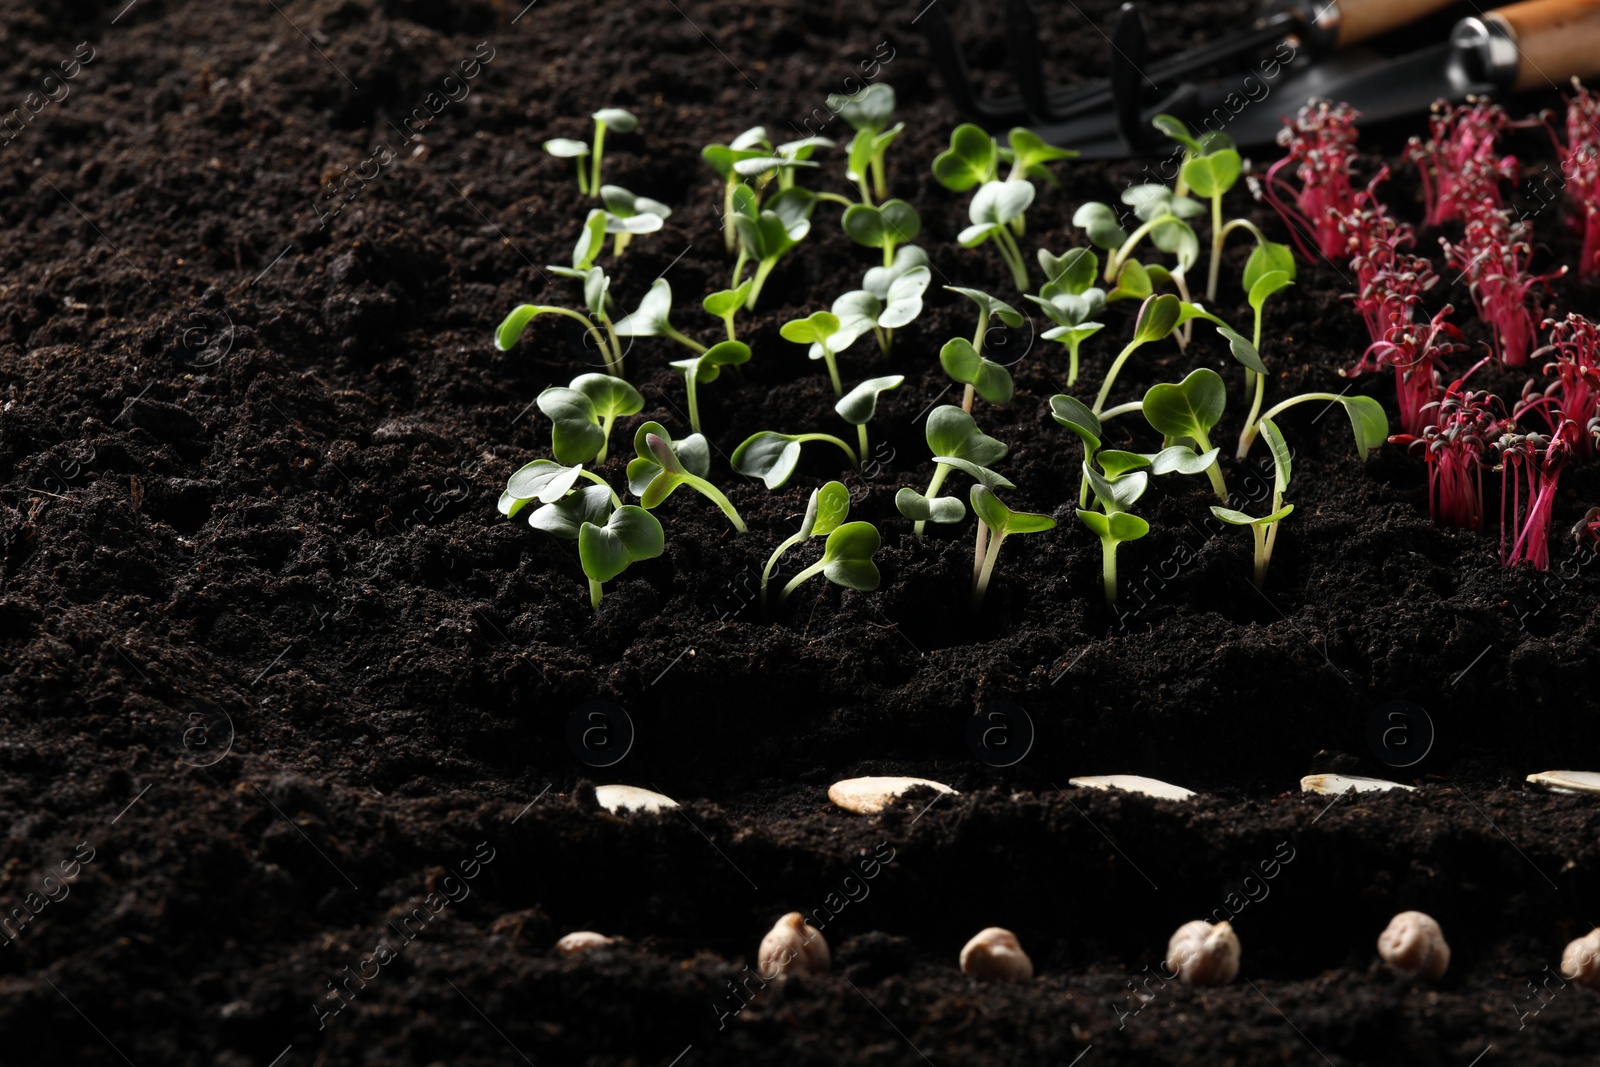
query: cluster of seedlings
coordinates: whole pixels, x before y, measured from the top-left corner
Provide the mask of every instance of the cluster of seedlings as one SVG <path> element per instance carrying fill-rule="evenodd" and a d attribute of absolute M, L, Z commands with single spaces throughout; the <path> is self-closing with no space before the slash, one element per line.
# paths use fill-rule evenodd
<path fill-rule="evenodd" d="M 1182 924 L 1172 935 L 1155 979 L 1162 982 L 1175 980 L 1192 987 L 1222 987 L 1234 982 L 1240 972 L 1241 943 L 1230 922 L 1199 919 Z M 1437 983 L 1448 970 L 1452 953 L 1439 923 L 1424 911 L 1408 910 L 1396 914 L 1376 939 L 1377 956 L 1396 976 L 1420 982 Z M 757 971 L 763 984 L 788 975 L 819 976 L 832 970 L 832 954 L 822 932 L 809 924 L 803 913 L 796 911 L 784 914 L 761 940 L 757 950 Z M 982 982 L 1020 983 L 1032 980 L 1036 968 L 1015 934 L 1002 927 L 988 927 L 973 936 L 960 951 L 958 961 L 961 972 Z M 1566 945 L 1560 967 L 1562 978 L 1600 990 L 1600 928 Z M 587 930 L 564 935 L 555 946 L 555 953 L 568 958 L 617 943 L 618 939 Z"/>
<path fill-rule="evenodd" d="M 1412 138 L 1404 158 L 1418 169 L 1425 200 L 1424 227 L 1456 227 L 1461 238 L 1438 237 L 1448 267 L 1467 283 L 1479 318 L 1492 332 L 1492 351 L 1452 380 L 1447 363 L 1470 350 L 1449 304 L 1425 311 L 1425 296 L 1441 280 L 1431 260 L 1417 251 L 1417 228 L 1390 215 L 1376 192 L 1389 175 L 1385 168 L 1362 190 L 1352 184 L 1351 165 L 1357 139 L 1353 110 L 1325 103 L 1305 110 L 1280 138 L 1289 153 L 1267 173 L 1263 191 L 1290 225 L 1304 253 L 1351 265 L 1360 289 L 1353 298 L 1368 327 L 1371 343 L 1349 375 L 1392 368 L 1401 428 L 1389 441 L 1419 450 L 1428 466 L 1430 512 L 1441 525 L 1474 530 L 1484 525 L 1484 474 L 1501 475 L 1501 559 L 1507 566 L 1523 561 L 1548 569 L 1550 531 L 1559 477 L 1573 459 L 1592 455 L 1600 424 L 1596 409 L 1600 328 L 1580 314 L 1549 315 L 1546 282 L 1567 272 L 1532 273 L 1531 223 L 1506 205 L 1505 186 L 1520 173 L 1517 159 L 1499 153 L 1499 137 L 1516 124 L 1495 104 L 1478 99 L 1458 107 L 1435 105 L 1428 139 Z M 1555 138 L 1576 225 L 1584 235 L 1580 275 L 1600 274 L 1600 136 L 1595 125 L 1600 99 L 1576 82 L 1568 106 L 1566 141 Z M 1467 388 L 1473 373 L 1493 359 L 1508 367 L 1523 367 L 1543 357 L 1547 385 L 1530 378 L 1519 399 L 1509 405 L 1491 392 Z M 1292 167 L 1298 187 L 1283 175 Z"/>
<path fill-rule="evenodd" d="M 1183 161 L 1173 184 L 1130 185 L 1120 203 L 1083 203 L 1072 216 L 1087 243 L 1058 253 L 1038 247 L 1036 276 L 1021 245 L 1039 185 L 1057 185 L 1049 166 L 1074 155 L 1015 128 L 1003 143 L 975 125 L 958 126 L 932 168 L 940 185 L 971 197 L 961 246 L 995 248 L 1021 298 L 1004 299 L 980 288 L 945 286 L 971 303 L 973 331 L 939 347 L 938 364 L 963 395 L 928 412 L 924 431 L 933 468 L 925 485 L 898 487 L 894 504 L 914 535 L 975 516 L 970 601 L 980 607 L 1008 537 L 1053 530 L 1056 517 L 1012 509 L 1002 497 L 1017 488 L 998 467 L 1011 448 L 979 428 L 980 406 L 1012 403 L 1015 382 L 985 343 L 996 325 L 1021 326 L 1027 307 L 1050 320 L 1043 337 L 1065 347 L 1065 391 L 1050 398 L 1050 415 L 1082 445 L 1076 517 L 1101 542 L 1105 598 L 1118 597 L 1117 548 L 1151 531 L 1138 506 L 1156 477 L 1205 476 L 1216 520 L 1251 530 L 1256 584 L 1264 584 L 1281 526 L 1291 515 L 1292 453 L 1279 416 L 1300 403 L 1342 406 L 1363 459 L 1386 442 L 1418 446 L 1428 460 L 1433 511 L 1440 522 L 1470 528 L 1481 525 L 1484 472 L 1502 472 L 1502 558 L 1545 567 L 1557 479 L 1572 456 L 1591 454 L 1600 425 L 1600 327 L 1579 315 L 1547 320 L 1539 296 L 1548 277 L 1531 274 L 1529 228 L 1505 207 L 1503 189 L 1517 162 L 1497 154 L 1497 136 L 1513 124 L 1497 106 L 1479 101 L 1435 112 L 1429 140 L 1414 139 L 1405 156 L 1423 174 L 1428 226 L 1460 225 L 1460 240 L 1441 239 L 1447 262 L 1468 279 L 1479 316 L 1493 327 L 1494 358 L 1514 367 L 1548 355 L 1546 388 L 1530 385 L 1514 406 L 1465 387 L 1472 369 L 1445 388 L 1445 361 L 1467 348 L 1448 306 L 1429 316 L 1422 302 L 1439 275 L 1415 249 L 1415 228 L 1391 216 L 1376 194 L 1386 171 L 1360 190 L 1352 182 L 1356 114 L 1344 105 L 1310 104 L 1282 133 L 1288 154 L 1257 179 L 1224 133 L 1193 134 L 1181 121 L 1163 114 L 1154 125 L 1181 147 Z M 721 181 L 723 237 L 732 265 L 727 284 L 699 302 L 723 335 L 707 345 L 674 325 L 672 284 L 658 277 L 631 313 L 617 307 L 601 256 L 623 256 L 631 239 L 660 229 L 669 207 L 600 180 L 606 130 L 634 132 L 639 120 L 615 107 L 595 112 L 592 141 L 549 140 L 548 152 L 576 160 L 580 191 L 603 202 L 584 218 L 569 266 L 549 269 L 582 285 L 582 307 L 521 304 L 497 328 L 496 347 L 512 349 L 534 318 L 547 313 L 577 321 L 607 369 L 546 390 L 537 402 L 552 424 L 552 458 L 532 461 L 510 477 L 499 509 L 557 537 L 574 540 L 597 607 L 606 581 L 664 550 L 664 530 L 652 512 L 681 485 L 707 498 L 744 534 L 744 520 L 711 476 L 711 448 L 701 426 L 700 391 L 753 359 L 737 318 L 755 307 L 774 268 L 810 234 L 819 205 L 837 205 L 842 232 L 881 256 L 855 288 L 781 326 L 781 336 L 824 365 L 843 430 L 782 427 L 755 432 L 731 451 L 732 471 L 782 491 L 808 445 L 864 465 L 881 396 L 905 383 L 901 373 L 846 382 L 839 357 L 868 337 L 883 358 L 894 352 L 895 333 L 920 317 L 933 276 L 915 207 L 890 195 L 889 150 L 899 134 L 893 89 L 881 83 L 829 103 L 855 130 L 843 147 L 820 135 L 778 144 L 759 126 L 701 153 Z M 1318 391 L 1269 400 L 1268 303 L 1296 281 L 1296 255 L 1245 218 L 1227 218 L 1224 198 L 1244 180 L 1279 210 L 1302 254 L 1351 264 L 1360 284 L 1354 298 L 1372 342 L 1350 374 L 1393 367 L 1402 433 L 1391 438 L 1388 417 L 1374 398 Z M 1170 343 L 1186 352 L 1197 324 L 1219 336 L 1239 368 L 1247 404 L 1230 457 L 1240 462 L 1264 439 L 1274 472 L 1271 501 L 1255 515 L 1229 489 L 1221 439 L 1227 396 L 1222 376 L 1206 366 L 1129 399 L 1115 390 L 1125 365 L 1149 346 Z M 678 441 L 657 421 L 638 426 L 626 474 L 630 505 L 593 469 L 606 461 L 616 420 L 642 413 L 645 400 L 624 377 L 622 338 L 660 337 L 689 351 L 670 365 L 683 375 L 690 434 Z M 875 590 L 880 532 L 868 522 L 844 522 L 851 497 L 837 481 L 812 492 L 803 525 L 768 561 L 761 592 L 783 554 L 821 536 L 823 552 L 775 597 L 778 603 L 815 573 L 851 590 Z M 1600 142 L 1592 131 L 1597 99 L 1580 85 L 1571 99 L 1562 161 L 1585 234 L 1582 272 L 1600 272 Z M 1137 302 L 1133 327 L 1098 382 L 1080 384 L 1081 347 L 1102 332 L 1105 308 L 1120 301 Z M 1234 283 L 1248 302 L 1252 321 L 1233 325 L 1205 306 Z M 807 187 L 830 152 L 842 148 L 846 195 Z M 1107 447 L 1107 421 L 1138 414 L 1144 449 Z M 1252 246 L 1238 281 L 1224 276 L 1222 251 L 1235 233 Z M 964 492 L 944 492 L 952 473 L 970 480 Z M 1188 275 L 1204 262 L 1204 287 Z"/>

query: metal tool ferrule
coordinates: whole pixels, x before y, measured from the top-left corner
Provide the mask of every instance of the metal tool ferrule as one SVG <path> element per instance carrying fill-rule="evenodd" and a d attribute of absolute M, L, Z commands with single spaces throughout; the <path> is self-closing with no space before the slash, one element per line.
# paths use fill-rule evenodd
<path fill-rule="evenodd" d="M 1452 31 L 1450 42 L 1454 57 L 1475 80 L 1499 84 L 1509 83 L 1517 75 L 1519 54 L 1516 43 L 1508 29 L 1497 20 L 1474 17 L 1468 17 L 1461 20 Z"/>

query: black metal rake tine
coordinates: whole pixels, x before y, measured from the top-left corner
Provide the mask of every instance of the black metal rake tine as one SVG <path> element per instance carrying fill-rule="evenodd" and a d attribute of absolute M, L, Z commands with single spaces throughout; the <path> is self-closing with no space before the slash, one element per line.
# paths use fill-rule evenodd
<path fill-rule="evenodd" d="M 1026 118 L 1023 100 L 1014 96 L 987 98 L 980 97 L 977 87 L 942 4 L 937 2 L 930 5 L 919 18 L 935 64 L 951 96 L 961 108 L 976 116 L 993 121 L 1012 121 Z"/>
<path fill-rule="evenodd" d="M 1039 22 L 1033 0 L 1008 0 L 1006 12 L 1006 38 L 1014 73 L 1030 120 L 1035 123 L 1055 122 L 1061 118 L 1054 105 L 1044 74 Z"/>

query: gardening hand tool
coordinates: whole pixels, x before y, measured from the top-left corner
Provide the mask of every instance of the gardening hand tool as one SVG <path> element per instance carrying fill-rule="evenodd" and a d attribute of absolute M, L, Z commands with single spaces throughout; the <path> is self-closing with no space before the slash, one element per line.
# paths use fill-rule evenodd
<path fill-rule="evenodd" d="M 1600 0 L 1527 0 L 1458 22 L 1447 41 L 1394 58 L 1362 44 L 1444 6 L 1431 0 L 1281 0 L 1251 28 L 1160 64 L 1145 64 L 1146 39 L 1139 11 L 1133 3 L 1123 4 L 1111 41 L 1109 81 L 1070 90 L 1045 88 L 1036 14 L 1031 0 L 1008 0 L 1008 38 L 1016 63 L 1021 97 L 979 99 L 945 14 L 935 5 L 928 32 L 934 57 L 958 103 L 990 123 L 1026 121 L 1047 142 L 1073 148 L 1091 159 L 1155 154 L 1170 145 L 1149 125 L 1153 115 L 1170 112 L 1203 129 L 1224 131 L 1239 145 L 1272 143 L 1284 121 L 1314 97 L 1349 103 L 1371 122 L 1424 112 L 1436 101 L 1540 88 L 1560 88 L 1571 79 L 1600 75 Z M 1180 80 L 1188 74 L 1259 49 L 1274 40 L 1289 43 L 1290 61 L 1271 59 L 1230 78 L 1201 84 Z"/>

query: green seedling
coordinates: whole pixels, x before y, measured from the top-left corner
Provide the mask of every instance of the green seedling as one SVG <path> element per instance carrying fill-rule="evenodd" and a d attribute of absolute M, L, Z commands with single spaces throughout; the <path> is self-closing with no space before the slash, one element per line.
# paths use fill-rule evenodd
<path fill-rule="evenodd" d="M 1148 489 L 1149 474 L 1143 469 L 1129 469 L 1129 464 L 1117 462 L 1124 454 L 1111 454 L 1105 475 L 1095 469 L 1089 461 L 1083 463 L 1083 472 L 1102 510 L 1098 512 L 1079 507 L 1077 514 L 1081 521 L 1100 538 L 1102 545 L 1102 573 L 1105 598 L 1108 605 L 1115 602 L 1118 592 L 1117 569 L 1117 548 L 1122 542 L 1140 539 L 1149 533 L 1149 522 L 1127 511 Z"/>
<path fill-rule="evenodd" d="M 1283 496 L 1289 483 L 1291 470 L 1291 456 L 1287 445 L 1274 423 L 1270 420 L 1262 420 L 1261 433 L 1266 440 L 1274 460 L 1274 488 L 1271 514 L 1260 518 L 1254 518 L 1242 512 L 1224 507 L 1212 506 L 1211 510 L 1214 516 L 1225 523 L 1250 526 L 1255 545 L 1253 581 L 1258 588 L 1263 587 L 1280 522 L 1295 509 L 1293 504 L 1283 505 Z"/>
<path fill-rule="evenodd" d="M 660 556 L 664 547 L 664 534 L 659 521 L 644 508 L 631 505 L 623 505 L 610 514 L 603 525 L 585 521 L 580 528 L 578 540 L 580 558 L 584 572 L 588 579 L 592 606 L 597 609 L 603 596 L 602 583 L 612 580 L 624 571 L 631 563 Z"/>
<path fill-rule="evenodd" d="M 607 185 L 601 187 L 601 196 L 607 211 L 607 233 L 614 235 L 613 255 L 621 256 L 634 235 L 659 231 L 671 213 L 670 207 L 653 199 L 637 195 L 619 186 Z"/>
<path fill-rule="evenodd" d="M 644 398 L 634 387 L 622 379 L 609 375 L 590 373 L 575 378 L 568 387 L 549 387 L 536 398 L 539 408 L 552 422 L 552 450 L 557 460 L 566 465 L 605 461 L 611 430 L 616 417 L 634 415 L 644 409 Z"/>
<path fill-rule="evenodd" d="M 993 492 L 1014 489 L 1015 485 L 1003 476 L 990 469 L 957 457 L 934 456 L 935 462 L 945 464 L 973 478 L 975 482 Z M 975 588 L 981 575 L 982 563 L 989 542 L 989 527 L 981 520 L 975 524 L 974 564 L 972 582 Z"/>
<path fill-rule="evenodd" d="M 775 178 L 780 191 L 795 187 L 795 172 L 802 168 L 815 168 L 819 165 L 810 158 L 817 147 L 834 147 L 834 142 L 827 138 L 814 136 L 780 145 L 772 152 L 739 160 L 733 163 L 734 172 L 741 178 L 754 184 L 758 191 L 764 190 Z M 842 201 L 847 204 L 852 203 L 841 196 Z"/>
<path fill-rule="evenodd" d="M 1387 416 L 1379 402 L 1368 396 L 1351 396 L 1322 392 L 1314 392 L 1291 397 L 1268 410 L 1251 430 L 1248 440 L 1244 442 L 1241 457 L 1247 454 L 1262 423 L 1275 418 L 1293 406 L 1306 402 L 1321 401 L 1330 405 L 1336 403 L 1343 407 L 1350 423 L 1358 454 L 1365 460 L 1388 440 L 1389 429 Z"/>
<path fill-rule="evenodd" d="M 1002 405 L 1010 402 L 1014 393 L 1014 383 L 1008 369 L 982 355 L 992 316 L 997 317 L 1006 325 L 1014 328 L 1022 326 L 1023 317 L 1014 307 L 979 290 L 946 285 L 946 290 L 958 293 L 972 300 L 978 307 L 977 326 L 971 341 L 958 337 L 947 342 L 940 351 L 941 366 L 954 381 L 965 386 L 961 407 L 970 413 L 975 395 L 981 395 L 988 403 Z"/>
<path fill-rule="evenodd" d="M 583 468 L 581 464 L 569 466 L 549 460 L 537 460 L 527 464 L 511 475 L 498 503 L 498 511 L 508 517 L 514 517 L 530 503 L 536 501 L 543 505 L 553 505 L 567 498 L 577 486 L 578 479 L 587 479 L 604 488 L 613 504 L 620 506 L 620 500 L 601 476 Z"/>
<path fill-rule="evenodd" d="M 1012 279 L 1020 293 L 1029 289 L 1029 276 L 1020 251 L 1009 227 L 1013 220 L 1020 219 L 1035 197 L 1035 187 L 1029 182 L 991 181 L 980 187 L 969 206 L 970 225 L 958 235 L 959 244 L 967 248 L 974 248 L 990 240 L 994 241 L 1012 274 Z"/>
<path fill-rule="evenodd" d="M 890 199 L 877 206 L 853 204 L 843 213 L 842 226 L 846 233 L 861 246 L 882 249 L 884 265 L 888 267 L 893 265 L 897 247 L 914 239 L 920 231 L 921 220 L 914 208 L 903 200 Z"/>
<path fill-rule="evenodd" d="M 798 186 L 777 194 L 766 206 L 759 206 L 756 193 L 746 184 L 735 187 L 732 199 L 735 225 L 741 247 L 729 287 L 737 287 L 741 282 L 745 266 L 752 261 L 757 264 L 746 306 L 753 311 L 765 281 L 782 257 L 809 233 L 816 195 Z"/>
<path fill-rule="evenodd" d="M 1204 206 L 1189 198 L 1174 195 L 1172 191 L 1158 184 L 1130 186 L 1121 195 L 1122 202 L 1133 208 L 1142 224 L 1130 234 L 1123 229 L 1114 210 L 1107 204 L 1096 202 L 1085 203 L 1073 214 L 1073 224 L 1084 229 L 1093 244 L 1109 252 L 1103 279 L 1107 284 L 1113 282 L 1140 242 L 1148 236 L 1158 249 L 1178 258 L 1178 269 L 1171 272 L 1175 282 L 1182 286 L 1187 271 L 1199 258 L 1199 240 L 1193 229 L 1186 220 L 1205 212 Z"/>
<path fill-rule="evenodd" d="M 583 270 L 551 267 L 552 272 L 583 279 L 586 314 L 555 305 L 522 304 L 513 309 L 496 329 L 494 343 L 499 351 L 508 351 L 514 347 L 533 318 L 542 314 L 556 314 L 581 323 L 604 359 L 608 374 L 620 378 L 623 372 L 623 353 L 609 311 L 609 281 L 602 268 L 593 267 Z"/>
<path fill-rule="evenodd" d="M 891 86 L 879 83 L 850 96 L 831 94 L 827 102 L 828 109 L 843 117 L 857 132 L 848 146 L 847 178 L 858 185 L 863 205 L 873 204 L 872 190 L 880 201 L 887 197 L 885 153 L 888 147 L 904 128 L 903 121 L 890 128 L 887 124 L 895 106 L 895 94 Z"/>
<path fill-rule="evenodd" d="M 857 521 L 843 524 L 828 534 L 822 556 L 818 561 L 800 572 L 784 587 L 778 598 L 780 606 L 796 588 L 820 572 L 831 582 L 842 587 L 867 592 L 877 589 L 881 581 L 880 573 L 872 558 L 881 546 L 880 534 L 870 522 Z"/>
<path fill-rule="evenodd" d="M 674 362 L 670 364 L 684 373 L 688 398 L 689 416 L 692 430 L 698 434 L 701 430 L 698 402 L 698 384 L 715 381 L 719 376 L 723 366 L 737 366 L 751 360 L 751 350 L 745 343 L 733 340 L 726 340 L 715 344 L 697 356 Z"/>
<path fill-rule="evenodd" d="M 1038 258 L 1048 280 L 1038 294 L 1026 294 L 1026 298 L 1039 306 L 1055 325 L 1041 335 L 1045 339 L 1058 341 L 1067 346 L 1069 354 L 1068 386 L 1075 384 L 1079 373 L 1079 352 L 1082 341 L 1103 329 L 1103 324 L 1093 320 L 1104 308 L 1107 298 L 1104 290 L 1094 285 L 1098 274 L 1098 257 L 1088 248 L 1074 248 L 1058 259 L 1045 249 L 1039 249 Z"/>
<path fill-rule="evenodd" d="M 1098 415 L 1076 398 L 1065 394 L 1056 394 L 1050 398 L 1051 413 L 1054 420 L 1077 435 L 1085 446 L 1082 462 L 1085 466 L 1093 460 L 1103 441 L 1103 429 Z M 1087 508 L 1089 483 L 1086 476 L 1081 481 L 1078 508 Z"/>
<path fill-rule="evenodd" d="M 1159 264 L 1146 265 L 1131 259 L 1122 264 L 1118 271 L 1116 281 L 1112 289 L 1107 295 L 1106 302 L 1111 303 L 1124 300 L 1144 300 L 1153 295 L 1156 289 L 1173 281 L 1173 274 Z"/>
<path fill-rule="evenodd" d="M 965 506 L 959 498 L 940 498 L 938 494 L 953 465 L 948 461 L 953 457 L 986 469 L 1008 452 L 1008 445 L 980 432 L 971 414 L 953 405 L 939 405 L 929 414 L 924 435 L 935 461 L 935 468 L 927 489 L 921 494 L 910 488 L 899 489 L 895 499 L 896 506 L 902 515 L 914 521 L 914 534 L 921 539 L 926 522 L 945 524 L 961 521 L 965 516 Z"/>
<path fill-rule="evenodd" d="M 834 339 L 840 333 L 840 319 L 834 313 L 818 311 L 803 319 L 792 320 L 780 327 L 780 334 L 785 340 L 814 347 L 811 359 L 821 358 L 825 360 L 829 374 L 836 396 L 843 396 L 842 382 L 838 371 Z"/>
<path fill-rule="evenodd" d="M 800 530 L 780 544 L 770 557 L 762 573 L 760 589 L 760 602 L 765 615 L 767 604 L 767 592 L 772 573 L 781 558 L 789 549 L 813 537 L 828 537 L 843 524 L 849 510 L 850 498 L 848 489 L 839 481 L 831 481 L 811 493 Z"/>
<path fill-rule="evenodd" d="M 932 279 L 926 254 L 914 246 L 904 246 L 897 250 L 892 266 L 869 269 L 864 278 L 864 288 L 846 293 L 835 300 L 830 310 L 840 319 L 841 327 L 831 345 L 836 353 L 843 351 L 869 330 L 873 332 L 882 352 L 887 356 L 892 346 L 893 331 L 912 322 L 923 310 L 923 297 Z M 810 358 L 821 358 L 821 350 L 814 346 Z"/>
<path fill-rule="evenodd" d="M 1047 531 L 1056 527 L 1056 520 L 1046 515 L 1011 511 L 988 486 L 980 483 L 972 486 L 970 496 L 972 507 L 980 522 L 989 532 L 988 542 L 975 559 L 975 567 L 980 570 L 972 590 L 972 603 L 974 610 L 980 607 L 990 581 L 1001 548 L 1008 535 Z"/>
<path fill-rule="evenodd" d="M 663 278 L 657 278 L 636 310 L 614 324 L 614 332 L 619 336 L 638 337 L 642 336 L 665 337 L 684 345 L 699 355 L 707 353 L 707 347 L 683 334 L 672 326 L 669 321 L 672 302 L 671 284 Z"/>
<path fill-rule="evenodd" d="M 1167 383 L 1151 386 L 1141 404 L 1146 421 L 1170 443 L 1193 442 L 1195 450 L 1214 455 L 1205 470 L 1219 499 L 1226 503 L 1228 496 L 1217 456 L 1210 443 L 1209 434 L 1221 417 L 1226 403 L 1226 390 L 1221 376 L 1208 368 L 1198 368 L 1178 383 Z"/>
<path fill-rule="evenodd" d="M 754 281 L 747 280 L 735 288 L 715 292 L 703 298 L 702 305 L 706 312 L 720 319 L 724 324 L 729 342 L 737 340 L 734 321 L 737 311 L 745 307 Z"/>
<path fill-rule="evenodd" d="M 595 125 L 592 146 L 571 139 L 557 138 L 545 142 L 543 147 L 549 154 L 562 158 L 573 158 L 577 160 L 579 189 L 583 195 L 599 194 L 601 188 L 600 179 L 605 134 L 608 128 L 621 133 L 630 133 L 636 131 L 639 124 L 636 116 L 620 108 L 605 108 L 592 114 Z M 584 164 L 586 156 L 591 164 L 591 173 L 586 175 Z"/>
<path fill-rule="evenodd" d="M 770 431 L 761 431 L 748 438 L 736 448 L 731 458 L 731 465 L 735 471 L 746 476 L 762 478 L 769 491 L 781 488 L 793 474 L 799 461 L 803 444 L 815 441 L 830 443 L 841 449 L 847 456 L 852 467 L 859 465 L 857 455 L 848 443 L 835 436 L 819 433 L 788 435 Z"/>
<path fill-rule="evenodd" d="M 835 406 L 836 411 L 844 421 L 856 426 L 858 430 L 859 452 L 861 456 L 869 456 L 869 449 L 867 425 L 875 415 L 879 396 L 882 392 L 898 388 L 904 381 L 904 375 L 892 375 L 867 379 L 838 400 Z"/>
<path fill-rule="evenodd" d="M 735 188 L 744 183 L 734 166 L 740 162 L 772 155 L 773 149 L 764 127 L 757 126 L 745 131 L 727 145 L 708 145 L 702 149 L 701 156 L 724 181 L 723 207 L 722 211 L 724 239 L 728 254 L 736 252 L 738 239 L 734 220 L 735 216 L 733 201 Z"/>
<path fill-rule="evenodd" d="M 580 536 L 582 525 L 587 522 L 603 526 L 614 511 L 622 505 L 620 499 L 608 485 L 588 485 L 575 489 L 559 501 L 542 505 L 531 512 L 528 520 L 531 527 L 561 539 L 576 541 Z"/>
<path fill-rule="evenodd" d="M 1134 336 L 1114 360 L 1104 380 L 1091 410 L 1097 416 L 1101 413 L 1118 374 L 1131 355 L 1144 345 L 1168 337 L 1179 324 L 1182 307 L 1177 297 L 1169 294 L 1148 297 L 1141 306 L 1137 317 Z"/>
<path fill-rule="evenodd" d="M 665 500 L 681 485 L 687 485 L 708 498 L 720 508 L 740 533 L 746 532 L 747 528 L 731 502 L 705 478 L 709 472 L 709 449 L 705 438 L 697 433 L 676 444 L 662 425 L 652 421 L 639 426 L 634 439 L 636 457 L 627 466 L 629 489 L 645 509 L 652 510 Z"/>
<path fill-rule="evenodd" d="M 1002 161 L 1012 164 L 1007 181 L 1039 179 L 1058 187 L 1059 182 L 1046 164 L 1057 160 L 1076 157 L 1079 153 L 1045 144 L 1035 133 L 1023 128 L 1013 128 L 1008 134 L 1009 148 L 1001 148 L 996 140 L 978 126 L 963 123 L 952 132 L 950 148 L 934 159 L 933 172 L 937 180 L 952 191 L 963 192 L 999 178 L 999 169 Z M 1020 213 L 1009 222 L 1013 234 L 1021 236 L 1026 225 Z"/>
<path fill-rule="evenodd" d="M 1293 284 L 1287 272 L 1275 269 L 1262 272 L 1252 280 L 1248 265 L 1246 272 L 1248 299 L 1254 313 L 1253 345 L 1259 352 L 1262 330 L 1264 304 L 1270 296 Z M 1256 371 L 1248 366 L 1245 370 L 1245 383 L 1247 395 L 1253 393 L 1253 402 L 1244 427 L 1240 434 L 1237 457 L 1243 459 L 1248 450 L 1248 442 L 1258 418 L 1263 401 L 1267 375 Z M 1252 255 L 1250 263 L 1256 263 L 1256 256 Z"/>

